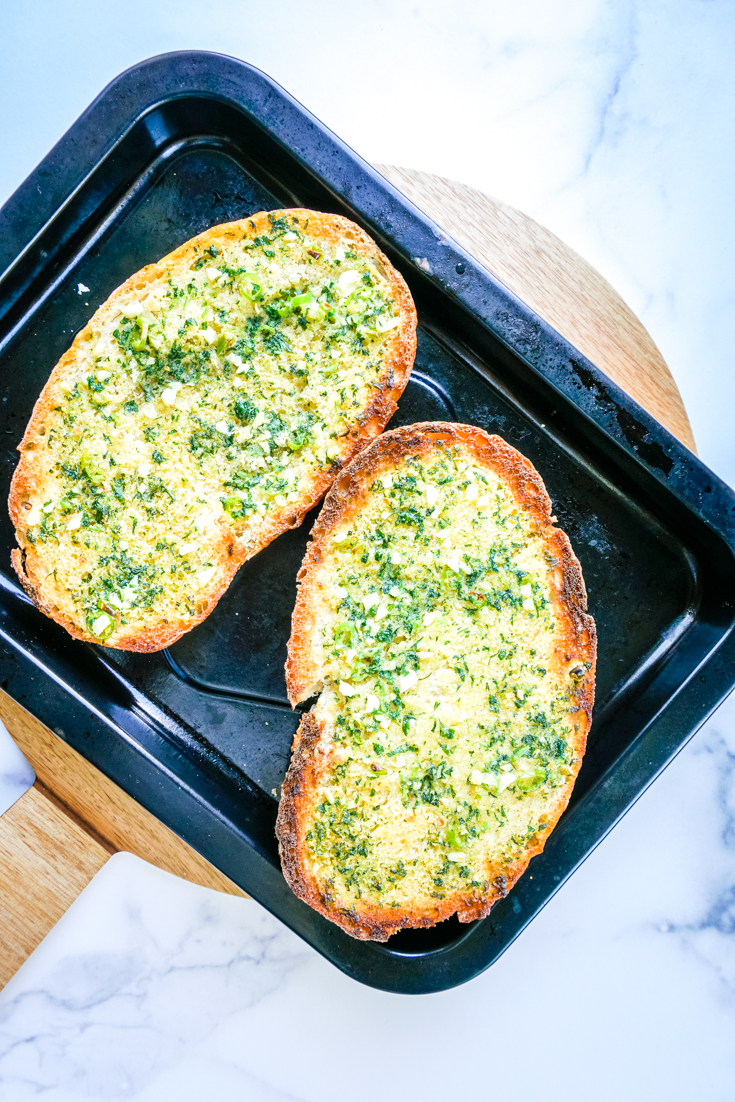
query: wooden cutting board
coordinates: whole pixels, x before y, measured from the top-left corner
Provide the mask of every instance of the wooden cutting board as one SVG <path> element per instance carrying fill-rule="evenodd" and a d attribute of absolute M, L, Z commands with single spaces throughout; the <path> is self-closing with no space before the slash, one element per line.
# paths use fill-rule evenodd
<path fill-rule="evenodd" d="M 410 169 L 378 165 L 377 169 L 433 219 L 520 298 L 545 319 L 694 452 L 694 438 L 679 391 L 662 356 L 648 332 L 619 295 L 596 270 L 555 235 L 518 210 L 463 184 Z"/>
<path fill-rule="evenodd" d="M 36 771 L 38 781 L 0 820 L 0 986 L 5 984 L 113 852 L 124 849 L 194 883 L 238 895 L 245 893 L 39 721 L 19 703 L 0 691 L 0 716 Z M 688 418 L 674 380 L 649 334 L 616 292 L 596 270 L 547 230 L 517 210 L 467 186 L 410 169 L 378 165 L 379 170 L 514 292 L 599 366 L 693 451 L 694 443 Z"/>

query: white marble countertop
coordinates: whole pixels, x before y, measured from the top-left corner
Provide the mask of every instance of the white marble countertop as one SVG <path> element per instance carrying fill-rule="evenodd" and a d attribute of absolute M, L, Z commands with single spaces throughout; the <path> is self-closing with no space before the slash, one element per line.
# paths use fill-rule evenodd
<path fill-rule="evenodd" d="M 124 854 L 113 858 L 0 997 L 0 1098 L 213 1101 L 237 1096 L 260 1102 L 507 1094 L 512 1099 L 732 1102 L 735 1081 L 735 705 L 728 703 L 712 719 L 495 966 L 470 984 L 444 994 L 410 998 L 375 992 L 345 978 L 253 902 L 221 896 L 176 880 Z M 514 204 L 553 230 L 600 269 L 647 325 L 679 383 L 703 460 L 735 485 L 733 354 L 730 335 L 735 295 L 735 207 L 730 199 L 735 159 L 735 8 L 726 0 L 600 0 L 432 3 L 370 0 L 358 4 L 168 0 L 56 3 L 32 0 L 2 13 L 0 202 L 9 194 L 106 82 L 129 64 L 164 50 L 195 47 L 234 53 L 269 72 L 369 160 L 425 169 L 464 181 Z"/>
<path fill-rule="evenodd" d="M 32 767 L 13 740 L 4 724 L 0 720 L 0 817 L 35 783 L 35 773 Z"/>

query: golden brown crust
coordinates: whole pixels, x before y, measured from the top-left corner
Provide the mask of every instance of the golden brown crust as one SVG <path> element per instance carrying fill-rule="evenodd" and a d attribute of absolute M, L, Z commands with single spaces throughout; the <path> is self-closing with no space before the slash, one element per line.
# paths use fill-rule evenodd
<path fill-rule="evenodd" d="M 586 612 L 587 598 L 580 565 L 565 533 L 552 524 L 551 501 L 540 476 L 529 460 L 499 437 L 472 426 L 440 422 L 414 424 L 386 433 L 366 449 L 335 480 L 316 523 L 298 578 L 299 585 L 286 664 L 288 695 L 293 705 L 319 691 L 319 670 L 314 648 L 321 566 L 333 533 L 349 524 L 362 508 L 370 485 L 380 473 L 392 468 L 409 455 L 425 455 L 440 442 L 461 445 L 473 453 L 479 463 L 498 474 L 511 486 L 521 506 L 532 515 L 544 540 L 551 569 L 560 573 L 556 611 L 561 627 L 555 652 L 558 669 L 580 668 L 580 675 L 572 703 L 574 736 L 572 740 L 576 764 L 568 784 L 557 797 L 553 811 L 542 818 L 547 828 L 530 839 L 522 857 L 513 865 L 488 866 L 485 889 L 457 892 L 426 908 L 381 910 L 365 904 L 358 913 L 339 909 L 309 873 L 303 826 L 309 820 L 319 779 L 327 763 L 330 735 L 311 712 L 304 715 L 295 739 L 293 756 L 282 790 L 277 829 L 285 877 L 297 896 L 356 938 L 384 941 L 399 929 L 430 926 L 455 914 L 462 923 L 485 917 L 498 899 L 508 894 L 535 854 L 539 853 L 567 805 L 585 751 L 594 700 L 596 633 L 594 621 Z"/>
<path fill-rule="evenodd" d="M 310 233 L 322 241 L 336 243 L 349 239 L 349 249 L 372 260 L 390 285 L 392 295 L 401 317 L 401 324 L 387 335 L 381 378 L 368 407 L 358 416 L 331 471 L 323 471 L 306 498 L 271 513 L 271 522 L 255 543 L 242 526 L 237 530 L 220 517 L 221 537 L 217 551 L 218 577 L 200 596 L 200 610 L 195 618 L 152 624 L 144 629 L 132 629 L 128 635 L 118 634 L 104 646 L 150 653 L 167 647 L 206 618 L 230 584 L 239 567 L 287 529 L 298 527 L 308 512 L 323 498 L 334 478 L 334 472 L 349 463 L 380 432 L 397 408 L 397 403 L 410 377 L 416 348 L 416 311 L 407 285 L 367 233 L 345 217 L 299 209 L 257 213 L 243 220 L 215 226 L 190 240 L 160 260 L 135 273 L 104 302 L 54 368 L 36 404 L 18 450 L 22 456 L 12 478 L 8 504 L 20 550 L 12 553 L 12 564 L 27 594 L 41 611 L 61 624 L 76 639 L 100 643 L 56 602 L 37 549 L 26 539 L 22 518 L 28 501 L 41 492 L 45 477 L 43 449 L 44 422 L 59 401 L 59 386 L 73 373 L 85 350 L 95 341 L 103 324 L 120 312 L 120 308 L 179 265 L 190 263 L 213 245 L 222 245 L 246 233 L 254 237 L 269 231 L 269 217 L 295 217 L 308 222 Z"/>
<path fill-rule="evenodd" d="M 384 942 L 397 931 L 409 928 L 428 928 L 456 914 L 461 922 L 467 923 L 486 916 L 497 900 L 505 896 L 525 869 L 530 858 L 543 849 L 544 842 L 537 836 L 536 844 L 526 849 L 527 857 L 509 872 L 507 865 L 491 879 L 489 891 L 450 895 L 430 908 L 393 909 L 388 919 L 384 911 L 364 905 L 359 911 L 338 906 L 328 888 L 322 889 L 314 877 L 308 874 L 304 858 L 303 840 L 318 783 L 328 763 L 322 739 L 324 727 L 310 711 L 304 715 L 294 739 L 291 764 L 283 784 L 276 827 L 283 873 L 290 887 L 299 898 L 356 939 Z"/>

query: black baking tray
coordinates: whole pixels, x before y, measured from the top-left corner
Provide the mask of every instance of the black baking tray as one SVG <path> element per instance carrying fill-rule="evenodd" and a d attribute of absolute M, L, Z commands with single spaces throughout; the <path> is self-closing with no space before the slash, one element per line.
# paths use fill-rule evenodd
<path fill-rule="evenodd" d="M 313 516 L 246 564 L 210 618 L 167 651 L 152 655 L 127 654 L 76 642 L 28 603 L 8 564 L 14 536 L 6 512 L 0 521 L 1 686 L 343 971 L 370 986 L 407 994 L 444 990 L 469 979 L 493 963 L 729 692 L 735 680 L 735 495 L 699 460 L 270 78 L 242 61 L 210 53 L 184 52 L 155 57 L 127 71 L 110 84 L 0 211 L 0 413 L 2 493 L 7 492 L 22 431 L 51 368 L 98 305 L 130 274 L 211 225 L 286 205 L 346 214 L 366 228 L 405 276 L 416 302 L 420 326 L 415 370 L 392 425 L 437 418 L 466 422 L 500 434 L 532 460 L 546 482 L 558 517 L 581 561 L 599 634 L 597 701 L 587 754 L 568 809 L 531 870 L 485 920 L 464 926 L 452 919 L 430 930 L 402 932 L 383 945 L 355 941 L 293 897 L 281 874 L 274 832 L 279 787 L 299 717 L 287 704 L 283 667 L 299 566 Z"/>

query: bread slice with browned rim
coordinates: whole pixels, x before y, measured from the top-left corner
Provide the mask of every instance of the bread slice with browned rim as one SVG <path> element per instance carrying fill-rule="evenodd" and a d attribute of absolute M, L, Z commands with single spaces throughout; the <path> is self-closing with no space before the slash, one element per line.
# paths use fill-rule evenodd
<path fill-rule="evenodd" d="M 383 429 L 408 381 L 415 352 L 416 311 L 404 280 L 365 232 L 341 216 L 296 209 L 267 212 L 212 228 L 128 279 L 97 311 L 56 366 L 35 407 L 20 447 L 21 459 L 12 481 L 9 506 L 20 550 L 13 552 L 13 566 L 36 605 L 79 639 L 137 651 L 161 650 L 211 613 L 240 565 L 288 528 L 295 527 L 327 491 L 337 471 Z"/>
<path fill-rule="evenodd" d="M 359 455 L 338 477 L 327 497 L 301 570 L 286 669 L 289 698 L 294 705 L 318 694 L 317 703 L 302 718 L 282 792 L 277 826 L 284 876 L 299 897 L 354 937 L 382 941 L 402 928 L 430 926 L 456 913 L 462 923 L 483 917 L 509 891 L 546 840 L 568 802 L 584 753 L 593 705 L 596 643 L 580 567 L 565 533 L 555 526 L 545 485 L 530 462 L 500 438 L 463 424 L 423 423 L 387 432 Z"/>

